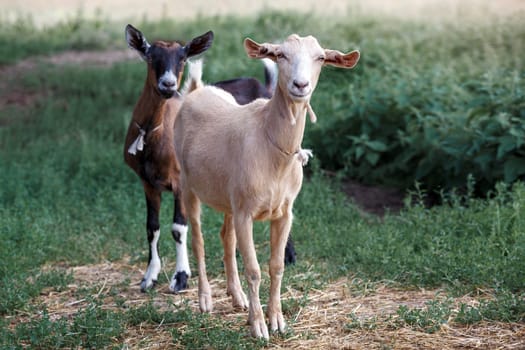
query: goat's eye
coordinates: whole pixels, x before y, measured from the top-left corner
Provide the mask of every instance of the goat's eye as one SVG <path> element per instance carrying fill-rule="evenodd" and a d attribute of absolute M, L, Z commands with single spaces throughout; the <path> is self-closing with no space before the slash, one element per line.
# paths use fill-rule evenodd
<path fill-rule="evenodd" d="M 323 55 L 319 55 L 321 56 L 318 56 L 317 60 L 320 61 L 325 61 L 326 57 Z"/>
<path fill-rule="evenodd" d="M 278 59 L 282 59 L 287 60 L 287 56 L 281 52 L 279 52 L 279 54 L 278 52 L 276 56 L 277 58 Z"/>

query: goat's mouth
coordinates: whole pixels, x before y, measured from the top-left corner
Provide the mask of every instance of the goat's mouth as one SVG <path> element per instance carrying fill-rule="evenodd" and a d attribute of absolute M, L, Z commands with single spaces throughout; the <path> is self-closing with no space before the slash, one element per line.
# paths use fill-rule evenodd
<path fill-rule="evenodd" d="M 292 99 L 295 100 L 302 101 L 308 99 L 311 93 L 311 91 L 304 92 L 300 92 L 291 90 L 289 90 L 289 94 Z"/>
<path fill-rule="evenodd" d="M 175 96 L 180 96 L 180 94 L 177 90 L 173 89 L 159 89 L 159 92 L 162 97 L 167 99 L 171 98 Z"/>

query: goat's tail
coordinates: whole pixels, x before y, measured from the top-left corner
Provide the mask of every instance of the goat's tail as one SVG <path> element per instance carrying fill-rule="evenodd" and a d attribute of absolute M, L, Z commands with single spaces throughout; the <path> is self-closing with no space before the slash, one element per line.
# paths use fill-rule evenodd
<path fill-rule="evenodd" d="M 202 59 L 199 59 L 195 61 L 188 61 L 188 75 L 185 81 L 184 85 L 182 89 L 182 94 L 183 96 L 195 90 L 203 87 L 205 85 L 202 81 L 202 77 L 203 63 Z"/>
<path fill-rule="evenodd" d="M 265 86 L 268 92 L 273 96 L 274 93 L 277 85 L 278 75 L 278 71 L 277 66 L 275 62 L 268 58 L 264 58 L 263 57 L 262 62 L 264 64 Z"/>

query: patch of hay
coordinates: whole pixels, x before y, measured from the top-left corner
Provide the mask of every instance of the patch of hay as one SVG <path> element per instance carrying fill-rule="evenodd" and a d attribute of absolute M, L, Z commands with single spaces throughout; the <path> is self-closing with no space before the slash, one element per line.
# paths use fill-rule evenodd
<path fill-rule="evenodd" d="M 369 289 L 365 283 L 342 277 L 322 290 L 309 289 L 306 296 L 303 292 L 287 287 L 282 296 L 283 302 L 294 306 L 286 317 L 294 332 L 288 337 L 272 337 L 268 348 L 283 349 L 418 349 L 525 349 L 525 324 L 518 323 L 481 322 L 468 327 L 445 322 L 436 333 L 427 333 L 396 322 L 396 310 L 402 305 L 412 308 L 422 308 L 430 301 L 440 298 L 439 290 L 404 290 L 392 287 L 385 283 L 373 283 Z M 45 305 L 51 319 L 70 318 L 87 303 L 86 290 L 91 291 L 92 296 L 105 296 L 103 308 L 122 310 L 123 304 L 129 307 L 137 307 L 151 302 L 162 311 L 170 310 L 175 305 L 189 305 L 193 311 L 198 312 L 197 282 L 195 278 L 190 279 L 190 289 L 180 294 L 170 294 L 166 283 L 157 286 L 157 293 L 150 295 L 140 292 L 139 283 L 144 271 L 127 261 L 107 263 L 69 268 L 75 281 L 63 292 L 48 291 L 35 300 L 35 304 Z M 144 324 L 126 330 L 120 340 L 130 348 L 177 348 L 170 333 L 172 326 Z M 214 295 L 214 315 L 224 319 L 248 334 L 247 311 L 232 309 L 230 297 L 225 294 L 226 286 L 225 280 L 215 279 L 210 281 Z M 480 301 L 468 295 L 452 301 L 452 308 L 460 304 L 477 305 Z M 36 316 L 20 314 L 13 321 L 22 322 Z M 350 325 L 357 320 L 361 324 L 356 327 Z M 165 270 L 170 271 L 174 266 L 164 266 Z M 184 332 L 184 326 L 178 329 Z"/>

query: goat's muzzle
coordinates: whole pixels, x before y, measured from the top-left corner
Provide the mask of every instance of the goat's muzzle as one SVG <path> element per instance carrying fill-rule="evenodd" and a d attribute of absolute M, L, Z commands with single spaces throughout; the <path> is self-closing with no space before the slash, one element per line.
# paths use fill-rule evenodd
<path fill-rule="evenodd" d="M 158 90 L 160 94 L 163 98 L 168 99 L 174 97 L 179 97 L 181 96 L 180 92 L 174 89 L 158 89 Z"/>

